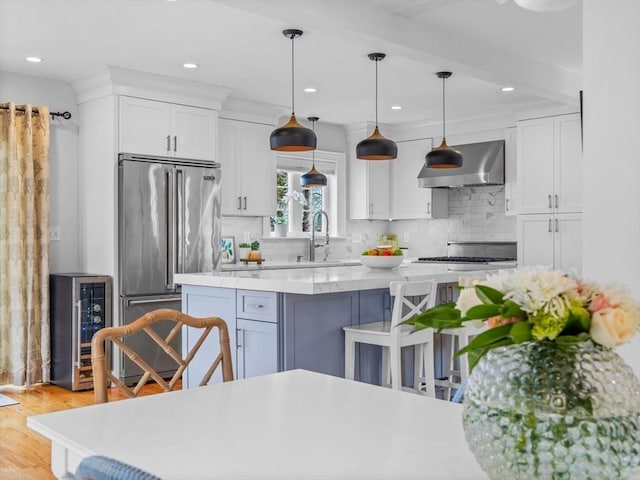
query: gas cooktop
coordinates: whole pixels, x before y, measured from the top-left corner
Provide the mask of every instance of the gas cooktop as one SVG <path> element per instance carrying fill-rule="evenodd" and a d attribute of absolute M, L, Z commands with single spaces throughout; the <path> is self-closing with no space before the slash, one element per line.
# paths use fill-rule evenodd
<path fill-rule="evenodd" d="M 439 257 L 419 257 L 416 262 L 423 263 L 481 263 L 486 264 L 494 262 L 515 262 L 515 258 L 501 257 L 476 257 L 468 256 L 470 257 L 460 256 L 443 256 Z"/>

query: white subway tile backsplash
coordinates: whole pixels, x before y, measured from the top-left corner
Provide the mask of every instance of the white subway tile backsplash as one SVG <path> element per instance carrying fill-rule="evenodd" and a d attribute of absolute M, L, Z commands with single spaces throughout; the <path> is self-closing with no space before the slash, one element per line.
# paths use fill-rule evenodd
<path fill-rule="evenodd" d="M 446 241 L 516 241 L 516 216 L 507 217 L 504 213 L 504 186 L 485 186 L 454 188 L 449 190 L 449 215 L 448 219 L 432 220 L 403 220 L 390 222 L 386 221 L 352 220 L 347 222 L 347 231 L 341 233 L 343 237 L 330 240 L 329 259 L 356 259 L 364 249 L 378 244 L 378 239 L 381 234 L 394 233 L 398 236 L 400 246 L 409 248 L 409 257 L 446 255 Z M 309 240 L 304 238 L 268 238 L 268 233 L 263 237 L 263 218 L 251 217 L 222 217 L 222 235 L 227 236 L 235 236 L 236 244 L 242 241 L 245 232 L 249 232 L 252 240 L 260 240 L 263 256 L 274 261 L 287 260 L 295 261 L 298 254 L 308 258 Z M 410 242 L 402 242 L 406 232 L 409 236 Z M 322 255 L 320 247 L 315 255 Z M 356 243 L 352 242 L 354 238 L 362 241 Z"/>

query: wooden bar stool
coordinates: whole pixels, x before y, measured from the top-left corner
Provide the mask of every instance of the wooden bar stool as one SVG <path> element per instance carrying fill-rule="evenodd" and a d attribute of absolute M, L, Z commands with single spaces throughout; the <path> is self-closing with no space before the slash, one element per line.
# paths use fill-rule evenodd
<path fill-rule="evenodd" d="M 414 380 L 413 391 L 435 397 L 433 330 L 429 328 L 414 333 L 411 325 L 399 325 L 404 321 L 425 310 L 432 307 L 435 303 L 437 284 L 432 280 L 425 281 L 395 281 L 390 283 L 390 293 L 394 300 L 391 322 L 379 321 L 353 326 L 344 326 L 345 336 L 345 378 L 353 380 L 355 376 L 355 343 L 361 343 L 381 346 L 383 350 L 383 385 L 390 378 L 391 389 L 402 390 L 401 363 L 401 347 L 414 346 Z"/>

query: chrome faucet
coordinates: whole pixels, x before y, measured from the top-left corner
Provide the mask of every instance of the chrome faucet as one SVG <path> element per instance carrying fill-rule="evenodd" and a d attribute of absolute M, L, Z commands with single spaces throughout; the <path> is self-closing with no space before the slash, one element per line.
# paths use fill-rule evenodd
<path fill-rule="evenodd" d="M 310 242 L 309 255 L 309 259 L 311 262 L 315 261 L 315 248 L 323 245 L 321 244 L 315 244 L 316 220 L 319 215 L 324 215 L 325 219 L 325 230 L 326 230 L 324 247 L 325 247 L 330 243 L 329 230 L 329 220 L 326 211 L 320 210 L 313 215 L 311 224 L 312 228 L 312 234 Z M 325 259 L 326 261 L 326 254 Z"/>

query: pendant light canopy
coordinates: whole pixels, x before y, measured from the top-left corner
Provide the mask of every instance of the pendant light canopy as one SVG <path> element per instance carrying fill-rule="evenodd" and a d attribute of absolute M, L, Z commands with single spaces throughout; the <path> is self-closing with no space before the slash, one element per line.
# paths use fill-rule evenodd
<path fill-rule="evenodd" d="M 315 149 L 312 153 L 312 168 L 306 173 L 301 176 L 301 186 L 304 188 L 321 188 L 327 186 L 327 177 L 318 171 L 315 167 Z M 315 134 L 315 123 L 320 119 L 317 117 L 308 117 L 308 119 L 312 124 L 312 129 Z"/>
<path fill-rule="evenodd" d="M 284 36 L 291 39 L 291 62 L 292 68 L 291 72 L 292 80 L 292 112 L 289 121 L 284 125 L 276 129 L 271 133 L 270 140 L 271 150 L 290 152 L 315 150 L 317 141 L 315 133 L 311 130 L 301 125 L 297 120 L 295 116 L 294 95 L 295 88 L 294 65 L 294 39 L 302 35 L 304 31 L 297 29 L 287 29 L 282 32 Z"/>
<path fill-rule="evenodd" d="M 374 131 L 370 136 L 358 143 L 356 147 L 356 158 L 364 160 L 389 160 L 397 158 L 397 145 L 391 140 L 384 137 L 380 132 L 378 126 L 378 63 L 387 56 L 383 53 L 371 53 L 367 55 L 369 59 L 375 62 L 376 70 L 375 102 L 376 122 Z"/>
<path fill-rule="evenodd" d="M 442 92 L 443 92 L 442 102 L 443 114 L 443 135 L 442 142 L 439 146 L 432 149 L 425 157 L 426 167 L 431 168 L 457 168 L 462 166 L 463 162 L 463 157 L 461 153 L 447 145 L 445 135 L 445 80 L 450 77 L 453 73 L 444 71 L 437 73 L 437 76 L 443 80 Z"/>

